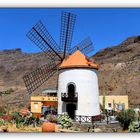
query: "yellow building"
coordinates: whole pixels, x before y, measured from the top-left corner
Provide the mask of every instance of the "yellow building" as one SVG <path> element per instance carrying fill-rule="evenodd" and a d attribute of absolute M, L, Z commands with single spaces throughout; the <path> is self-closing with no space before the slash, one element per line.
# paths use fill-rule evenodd
<path fill-rule="evenodd" d="M 56 110 L 58 101 L 58 98 L 57 97 L 53 97 L 41 96 L 35 96 L 31 97 L 31 112 L 32 112 L 34 116 L 39 117 L 48 109 L 52 110 Z"/>
<path fill-rule="evenodd" d="M 124 109 L 128 109 L 128 95 L 124 95 L 118 96 L 120 95 L 116 96 L 118 95 L 109 95 L 111 96 L 107 95 L 109 96 L 105 96 L 105 109 L 111 110 L 112 109 L 116 110 L 114 111 Z M 103 96 L 98 97 L 100 98 L 100 103 L 102 107 L 103 105 Z"/>
<path fill-rule="evenodd" d="M 31 112 L 32 112 L 34 116 L 39 117 L 48 109 L 55 110 L 57 110 L 58 100 L 59 99 L 55 96 L 56 97 L 51 96 L 51 94 L 48 94 L 45 96 L 46 95 L 42 96 L 32 96 L 31 99 Z M 123 109 L 128 109 L 128 96 L 126 95 L 119 96 L 115 95 L 111 95 L 109 96 L 105 96 L 105 109 L 110 110 L 114 110 L 116 111 L 120 109 L 120 110 Z M 100 105 L 103 106 L 103 96 L 98 97 L 100 98 Z"/>
<path fill-rule="evenodd" d="M 31 112 L 32 112 L 34 116 L 39 117 L 42 115 L 44 115 L 45 111 L 56 111 L 57 109 L 58 100 L 56 92 L 58 91 L 55 90 L 46 90 L 41 93 L 45 94 L 41 96 L 31 96 Z"/>

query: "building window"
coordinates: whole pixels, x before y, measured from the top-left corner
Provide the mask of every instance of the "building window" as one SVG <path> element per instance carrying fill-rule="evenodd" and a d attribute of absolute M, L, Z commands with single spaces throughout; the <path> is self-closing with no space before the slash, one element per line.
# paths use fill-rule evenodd
<path fill-rule="evenodd" d="M 125 104 L 123 103 L 118 103 L 117 106 L 118 109 L 121 110 L 125 109 Z"/>
<path fill-rule="evenodd" d="M 38 109 L 38 103 L 34 103 L 34 108 L 37 109 Z"/>
<path fill-rule="evenodd" d="M 111 107 L 111 103 L 108 103 L 108 107 Z"/>

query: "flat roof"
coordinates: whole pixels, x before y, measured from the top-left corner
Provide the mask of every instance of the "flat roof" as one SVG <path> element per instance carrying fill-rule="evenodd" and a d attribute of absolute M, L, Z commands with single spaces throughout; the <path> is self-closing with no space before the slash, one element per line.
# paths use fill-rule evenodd
<path fill-rule="evenodd" d="M 44 93 L 57 93 L 57 89 L 45 89 L 41 92 Z"/>

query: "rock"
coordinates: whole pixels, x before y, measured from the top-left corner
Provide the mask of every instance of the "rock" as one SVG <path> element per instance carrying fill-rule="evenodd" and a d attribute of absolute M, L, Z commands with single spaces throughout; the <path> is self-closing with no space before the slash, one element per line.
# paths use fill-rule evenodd
<path fill-rule="evenodd" d="M 8 132 L 8 127 L 6 126 L 1 126 L 0 131 L 1 132 Z"/>
<path fill-rule="evenodd" d="M 126 64 L 124 63 L 117 63 L 115 67 L 115 69 L 120 70 L 118 69 L 122 69 L 126 67 Z"/>
<path fill-rule="evenodd" d="M 101 132 L 103 131 L 99 128 L 95 128 L 94 131 L 95 132 Z"/>

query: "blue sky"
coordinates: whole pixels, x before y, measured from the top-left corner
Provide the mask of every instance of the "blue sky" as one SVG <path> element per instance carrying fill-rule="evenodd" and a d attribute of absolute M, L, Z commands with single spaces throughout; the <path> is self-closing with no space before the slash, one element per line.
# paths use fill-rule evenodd
<path fill-rule="evenodd" d="M 140 9 L 138 8 L 133 9 L 125 8 L 89 8 L 91 9 L 85 8 L 69 8 L 65 9 L 59 8 L 1 8 L 0 11 L 0 50 L 7 49 L 21 48 L 25 52 L 38 52 L 41 50 L 37 46 L 26 37 L 26 34 L 37 21 L 40 20 L 44 23 L 48 30 L 59 45 L 60 31 L 60 22 L 61 10 L 71 12 L 76 14 L 77 16 L 74 33 L 72 47 L 88 36 L 90 36 L 93 42 L 95 50 L 94 50 L 93 54 L 103 48 L 109 47 L 121 43 L 125 39 L 130 36 L 140 35 Z"/>

